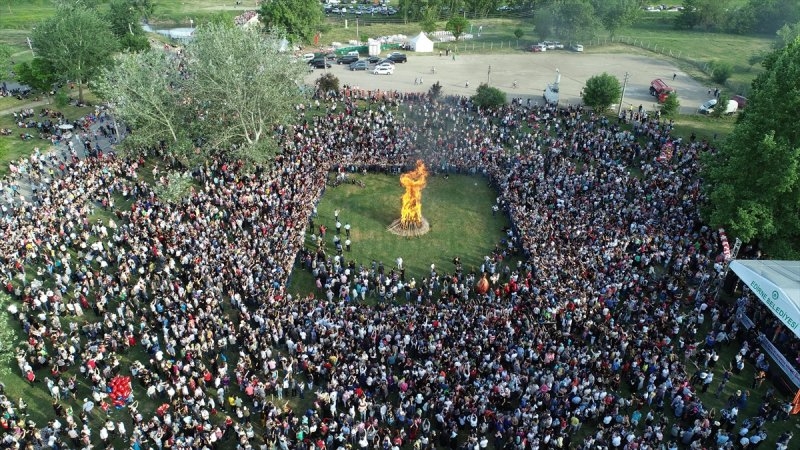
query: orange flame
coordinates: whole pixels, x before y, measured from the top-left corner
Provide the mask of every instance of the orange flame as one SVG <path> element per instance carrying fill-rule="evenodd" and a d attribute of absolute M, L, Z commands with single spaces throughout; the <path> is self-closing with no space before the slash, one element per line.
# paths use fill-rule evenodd
<path fill-rule="evenodd" d="M 420 159 L 416 163 L 416 168 L 412 171 L 401 175 L 400 180 L 401 185 L 405 188 L 405 192 L 402 198 L 402 203 L 400 223 L 404 227 L 417 227 L 422 225 L 422 209 L 421 196 L 422 190 L 426 185 L 426 180 L 428 173 L 424 164 Z"/>

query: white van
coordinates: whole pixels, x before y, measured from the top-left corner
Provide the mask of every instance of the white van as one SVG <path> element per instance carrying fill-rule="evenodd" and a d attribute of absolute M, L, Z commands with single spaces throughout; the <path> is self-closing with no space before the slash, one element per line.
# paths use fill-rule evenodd
<path fill-rule="evenodd" d="M 349 51 L 347 54 L 347 56 L 353 56 L 360 57 L 360 55 L 358 51 Z"/>

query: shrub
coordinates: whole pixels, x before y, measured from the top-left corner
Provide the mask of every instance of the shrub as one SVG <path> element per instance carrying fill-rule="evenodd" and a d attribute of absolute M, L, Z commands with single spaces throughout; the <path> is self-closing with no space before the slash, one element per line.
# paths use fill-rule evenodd
<path fill-rule="evenodd" d="M 442 92 L 442 88 L 441 84 L 438 81 L 432 85 L 431 86 L 428 91 L 428 97 L 429 97 L 431 101 L 435 101 L 440 97 Z"/>
<path fill-rule="evenodd" d="M 621 86 L 619 81 L 615 76 L 605 73 L 594 76 L 587 80 L 582 96 L 584 103 L 598 112 L 602 112 L 608 109 L 612 104 L 620 99 L 621 91 Z"/>
<path fill-rule="evenodd" d="M 492 87 L 485 83 L 481 83 L 476 91 L 476 94 L 472 96 L 472 100 L 478 107 L 485 108 L 493 108 L 501 106 L 506 103 L 506 94 L 502 91 L 496 88 Z"/>
<path fill-rule="evenodd" d="M 733 73 L 733 67 L 731 63 L 727 62 L 723 62 L 715 61 L 710 64 L 711 74 L 712 79 L 717 83 L 724 84 Z"/>
<path fill-rule="evenodd" d="M 669 116 L 674 115 L 678 113 L 680 108 L 680 103 L 676 94 L 674 93 L 670 93 L 662 105 L 661 112 L 665 115 Z"/>
<path fill-rule="evenodd" d="M 321 93 L 326 95 L 332 91 L 337 93 L 339 90 L 339 80 L 336 76 L 329 72 L 322 75 L 317 81 L 317 88 Z"/>

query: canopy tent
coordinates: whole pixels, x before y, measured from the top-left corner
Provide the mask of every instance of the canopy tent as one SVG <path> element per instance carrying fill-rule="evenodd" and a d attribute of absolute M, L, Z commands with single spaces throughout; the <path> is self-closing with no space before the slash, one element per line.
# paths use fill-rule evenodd
<path fill-rule="evenodd" d="M 424 32 L 420 32 L 418 35 L 412 38 L 408 42 L 408 48 L 413 51 L 418 52 L 434 52 L 434 45 L 432 41 L 426 36 Z"/>
<path fill-rule="evenodd" d="M 755 294 L 796 336 L 800 337 L 800 261 L 746 260 L 734 260 L 729 266 L 736 274 Z"/>

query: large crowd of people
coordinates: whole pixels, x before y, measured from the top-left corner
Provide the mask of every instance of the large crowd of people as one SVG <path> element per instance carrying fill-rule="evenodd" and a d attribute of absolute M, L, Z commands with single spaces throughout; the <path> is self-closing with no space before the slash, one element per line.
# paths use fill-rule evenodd
<path fill-rule="evenodd" d="M 734 307 L 715 301 L 714 290 L 722 269 L 718 236 L 699 219 L 698 155 L 713 150 L 707 142 L 674 140 L 670 121 L 633 111 L 614 122 L 577 107 L 558 108 L 516 101 L 496 110 L 479 110 L 466 97 L 430 102 L 425 96 L 345 88 L 340 96 L 298 106 L 299 125 L 278 127 L 283 150 L 271 166 L 247 172 L 236 161 L 214 160 L 190 172 L 196 183 L 182 201 L 163 201 L 141 175 L 146 159 L 122 158 L 92 142 L 116 130 L 104 112 L 77 123 L 75 132 L 89 143 L 85 158 L 72 145 L 30 155 L 3 182 L 3 231 L 0 266 L 5 291 L 16 300 L 10 309 L 26 337 L 16 349 L 14 374 L 52 397 L 53 411 L 47 424 L 30 421 L 28 400 L 0 392 L 2 448 L 314 449 L 356 448 L 363 449 L 601 449 L 756 448 L 768 437 L 786 450 L 793 435 L 766 436 L 765 422 L 789 419 L 787 404 L 771 390 L 760 399 L 724 387 L 743 364 L 764 364 L 755 336 L 737 323 Z M 317 235 L 316 225 L 334 220 L 314 215 L 330 172 L 381 171 L 408 167 L 419 158 L 439 172 L 483 175 L 499 191 L 495 210 L 508 214 L 513 225 L 504 241 L 480 262 L 481 273 L 466 272 L 458 259 L 451 268 L 434 268 L 417 282 L 406 277 L 402 265 L 358 265 L 329 250 L 332 235 Z M 112 378 L 130 375 L 139 394 L 118 412 L 108 395 Z M 319 291 L 299 298 L 290 295 L 286 285 L 293 270 L 311 270 Z M 721 412 L 705 407 L 700 395 L 710 388 L 729 400 Z M 740 347 L 736 361 L 717 361 L 723 345 Z M 711 367 L 731 363 L 733 370 L 711 384 Z M 743 416 L 748 402 L 760 403 L 757 414 Z M 674 145 L 668 159 L 660 155 L 664 143 Z M 155 184 L 169 181 L 152 168 Z M 786 347 L 797 350 L 796 340 L 786 336 Z M 478 287 L 486 275 L 489 289 Z M 153 412 L 141 403 L 160 405 Z M 316 107 L 326 114 L 307 114 Z"/>

